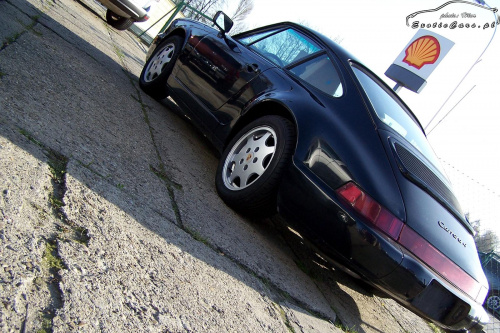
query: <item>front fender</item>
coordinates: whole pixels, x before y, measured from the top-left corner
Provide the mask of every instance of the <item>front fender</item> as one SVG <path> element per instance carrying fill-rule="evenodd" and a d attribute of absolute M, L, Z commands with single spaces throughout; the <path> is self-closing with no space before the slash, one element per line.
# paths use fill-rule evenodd
<path fill-rule="evenodd" d="M 191 51 L 193 47 L 194 48 L 199 40 L 209 33 L 215 31 L 215 30 L 198 22 L 190 20 L 184 19 L 176 19 L 169 25 L 165 31 L 158 34 L 153 41 L 150 47 L 146 56 L 146 61 L 149 59 L 158 45 L 171 36 L 176 35 L 181 36 L 184 40 L 182 46 L 184 51 L 188 45 Z M 193 36 L 197 36 L 197 39 L 190 38 Z"/>

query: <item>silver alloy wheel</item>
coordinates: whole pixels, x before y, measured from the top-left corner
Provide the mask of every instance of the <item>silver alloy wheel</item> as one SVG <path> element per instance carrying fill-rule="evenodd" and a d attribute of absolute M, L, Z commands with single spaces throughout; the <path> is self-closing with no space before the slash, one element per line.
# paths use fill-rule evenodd
<path fill-rule="evenodd" d="M 490 296 L 487 300 L 487 307 L 495 311 L 500 309 L 500 297 L 498 296 Z"/>
<path fill-rule="evenodd" d="M 167 43 L 162 49 L 155 53 L 153 57 L 147 66 L 144 77 L 144 82 L 150 82 L 156 79 L 164 70 L 166 65 L 170 63 L 174 55 L 175 49 L 175 45 L 172 43 Z"/>
<path fill-rule="evenodd" d="M 241 137 L 235 144 L 227 156 L 222 171 L 222 176 L 225 186 L 229 189 L 235 191 L 241 190 L 253 184 L 268 168 L 276 150 L 277 144 L 277 137 L 275 132 L 270 126 L 261 126 L 253 129 Z"/>

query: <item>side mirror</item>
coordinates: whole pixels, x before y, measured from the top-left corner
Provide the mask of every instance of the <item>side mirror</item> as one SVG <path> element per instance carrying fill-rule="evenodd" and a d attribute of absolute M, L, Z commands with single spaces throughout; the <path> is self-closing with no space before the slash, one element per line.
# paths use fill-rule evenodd
<path fill-rule="evenodd" d="M 213 23 L 218 27 L 220 31 L 224 34 L 229 32 L 233 25 L 233 21 L 223 12 L 222 11 L 218 11 L 215 15 L 213 19 Z"/>

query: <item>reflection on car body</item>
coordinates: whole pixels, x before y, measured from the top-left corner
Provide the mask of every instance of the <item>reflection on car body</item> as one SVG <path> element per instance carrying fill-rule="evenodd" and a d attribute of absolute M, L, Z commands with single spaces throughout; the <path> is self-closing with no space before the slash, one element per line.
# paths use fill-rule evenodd
<path fill-rule="evenodd" d="M 211 141 L 221 154 L 215 181 L 217 192 L 227 205 L 244 214 L 265 216 L 278 212 L 306 236 L 326 257 L 385 292 L 411 310 L 445 328 L 479 331 L 489 318 L 482 305 L 488 292 L 488 285 L 474 244 L 471 227 L 460 207 L 418 120 L 400 98 L 372 72 L 341 47 L 322 35 L 300 25 L 287 22 L 264 27 L 232 36 L 227 35 L 233 22 L 220 11 L 213 20 L 219 30 L 194 21 L 183 19 L 173 21 L 166 31 L 156 37 L 148 52 L 147 61 L 140 76 L 140 86 L 148 94 L 159 99 L 170 95 L 179 105 L 185 114 Z M 454 232 L 450 236 L 439 224 Z"/>

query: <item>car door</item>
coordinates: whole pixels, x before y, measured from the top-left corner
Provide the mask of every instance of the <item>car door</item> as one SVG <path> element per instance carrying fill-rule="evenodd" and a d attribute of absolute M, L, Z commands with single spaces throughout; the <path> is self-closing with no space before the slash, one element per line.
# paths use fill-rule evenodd
<path fill-rule="evenodd" d="M 199 118 L 212 130 L 219 125 L 225 125 L 238 116 L 238 112 L 233 108 L 227 108 L 221 111 L 222 106 L 235 96 L 238 96 L 238 105 L 243 105 L 263 91 L 272 89 L 273 83 L 269 81 L 264 72 L 271 68 L 284 67 L 321 50 L 317 44 L 293 28 L 286 26 L 282 26 L 262 31 L 257 30 L 234 39 L 228 36 L 214 35 L 207 35 L 199 41 L 184 63 L 184 79 L 180 78 L 183 83 L 193 94 L 206 112 Z M 197 77 L 197 80 L 187 79 Z"/>
<path fill-rule="evenodd" d="M 194 110 L 207 129 L 212 130 L 218 125 L 225 124 L 230 121 L 228 115 L 216 111 L 227 101 L 253 80 L 257 79 L 262 72 L 274 67 L 272 63 L 247 49 L 242 45 L 234 41 L 231 37 L 218 34 L 209 34 L 199 40 L 195 47 L 183 61 L 183 64 L 177 74 L 177 78 L 190 93 L 192 99 L 190 109 Z"/>

